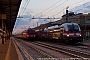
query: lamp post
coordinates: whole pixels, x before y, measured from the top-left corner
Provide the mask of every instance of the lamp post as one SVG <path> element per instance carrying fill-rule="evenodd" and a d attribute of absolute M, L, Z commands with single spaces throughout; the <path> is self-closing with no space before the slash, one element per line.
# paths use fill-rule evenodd
<path fill-rule="evenodd" d="M 85 24 L 84 27 L 85 25 L 85 41 L 86 39 L 86 19 L 87 21 L 86 16 L 89 14 L 87 13 L 83 13 L 83 14 L 85 18 L 84 17 L 85 22 L 84 20 Z"/>
<path fill-rule="evenodd" d="M 38 21 L 37 23 L 37 28 L 38 26 Z"/>
<path fill-rule="evenodd" d="M 66 9 L 66 22 L 68 22 L 68 10 L 69 6 L 67 6 Z"/>

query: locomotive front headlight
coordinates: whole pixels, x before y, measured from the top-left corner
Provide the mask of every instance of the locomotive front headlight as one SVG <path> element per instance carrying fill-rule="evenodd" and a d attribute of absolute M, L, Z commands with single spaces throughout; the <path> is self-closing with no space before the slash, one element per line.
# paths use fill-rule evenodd
<path fill-rule="evenodd" d="M 69 34 L 66 35 L 69 37 Z"/>
<path fill-rule="evenodd" d="M 34 37 L 36 36 L 35 34 Z"/>
<path fill-rule="evenodd" d="M 81 34 L 80 35 L 81 37 Z"/>
<path fill-rule="evenodd" d="M 29 35 L 26 36 L 29 37 Z"/>

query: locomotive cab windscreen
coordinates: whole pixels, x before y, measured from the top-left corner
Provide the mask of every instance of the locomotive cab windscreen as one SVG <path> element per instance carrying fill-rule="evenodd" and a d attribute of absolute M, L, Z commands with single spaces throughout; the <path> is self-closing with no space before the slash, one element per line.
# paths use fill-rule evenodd
<path fill-rule="evenodd" d="M 34 34 L 36 32 L 34 30 L 30 29 L 29 31 L 28 29 L 28 34 Z"/>
<path fill-rule="evenodd" d="M 70 25 L 67 25 L 68 29 L 68 31 L 79 31 L 79 26 L 74 24 Z"/>

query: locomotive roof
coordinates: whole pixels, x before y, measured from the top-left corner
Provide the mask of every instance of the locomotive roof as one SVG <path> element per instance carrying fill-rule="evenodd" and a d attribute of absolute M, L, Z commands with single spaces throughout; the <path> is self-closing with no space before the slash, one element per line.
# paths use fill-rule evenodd
<path fill-rule="evenodd" d="M 71 23 L 73 22 L 69 23 L 64 23 L 58 27 L 61 27 L 74 24 L 75 25 L 79 25 L 76 23 Z"/>
<path fill-rule="evenodd" d="M 73 22 L 69 23 L 65 23 L 61 25 L 69 25 L 73 24 L 78 25 L 77 23 L 71 23 Z"/>
<path fill-rule="evenodd" d="M 48 29 L 57 29 L 61 27 L 65 27 L 65 26 L 74 24 L 75 25 L 79 25 L 77 23 L 69 22 L 68 23 L 64 23 L 58 26 L 52 26 Z"/>
<path fill-rule="evenodd" d="M 81 30 L 78 24 L 76 23 L 71 23 L 73 22 L 69 23 L 65 23 L 59 26 L 60 27 L 58 28 L 63 27 L 67 30 L 65 31 L 68 31 L 68 29 L 67 25 L 73 25 L 71 24 L 76 25 L 77 25 L 79 29 L 80 32 Z"/>
<path fill-rule="evenodd" d="M 67 30 L 68 30 L 67 25 L 73 25 L 71 24 L 77 25 L 79 24 L 75 23 L 71 23 L 73 22 L 69 23 L 62 23 L 64 24 L 57 26 L 59 27 L 53 28 L 50 30 L 55 29 L 57 29 L 63 27 Z M 78 25 L 79 28 L 80 31 L 80 27 Z"/>

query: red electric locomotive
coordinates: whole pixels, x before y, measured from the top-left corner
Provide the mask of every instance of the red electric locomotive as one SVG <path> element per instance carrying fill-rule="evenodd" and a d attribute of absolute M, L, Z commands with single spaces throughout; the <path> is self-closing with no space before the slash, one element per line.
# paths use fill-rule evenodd
<path fill-rule="evenodd" d="M 61 42 L 61 41 L 69 43 L 75 43 L 83 41 L 83 40 L 80 27 L 79 26 L 77 23 L 65 23 L 59 26 L 58 27 L 58 28 L 53 29 L 55 28 L 51 29 L 50 28 L 50 32 L 52 35 L 52 39 L 56 39 Z"/>
<path fill-rule="evenodd" d="M 26 39 L 30 41 L 34 41 L 36 37 L 36 33 L 35 30 L 34 30 L 31 28 L 28 29 L 17 35 L 15 36 L 22 39 Z"/>
<path fill-rule="evenodd" d="M 34 41 L 35 37 L 36 39 L 36 34 L 35 30 L 34 30 L 30 28 L 27 30 L 26 31 L 26 38 L 29 40 Z"/>

